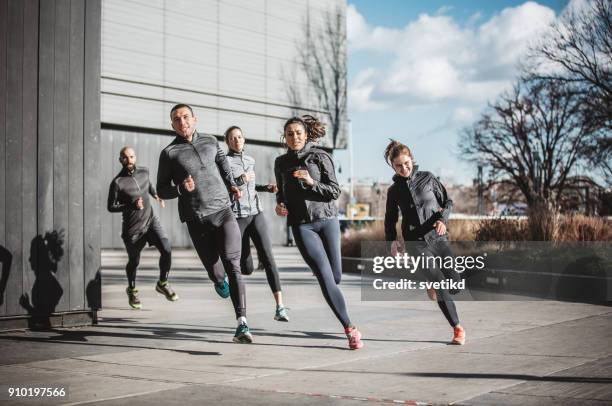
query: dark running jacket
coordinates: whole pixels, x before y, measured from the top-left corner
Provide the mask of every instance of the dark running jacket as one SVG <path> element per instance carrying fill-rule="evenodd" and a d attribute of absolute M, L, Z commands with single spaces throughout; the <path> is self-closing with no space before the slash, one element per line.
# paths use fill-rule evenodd
<path fill-rule="evenodd" d="M 179 215 L 181 222 L 194 221 L 215 213 L 231 206 L 228 192 L 229 186 L 237 186 L 232 176 L 229 163 L 216 138 L 210 135 L 202 135 L 195 132 L 191 144 L 179 135 L 160 153 L 157 181 L 157 190 L 160 197 L 164 199 L 179 198 Z M 183 189 L 182 182 L 188 175 L 192 175 L 195 185 L 195 191 L 189 192 Z"/>
<path fill-rule="evenodd" d="M 135 167 L 134 172 L 129 172 L 127 168 L 123 168 L 110 184 L 107 205 L 108 212 L 122 212 L 122 238 L 134 242 L 144 235 L 148 229 L 154 216 L 149 195 L 154 197 L 158 194 L 149 179 L 149 170 L 145 167 Z M 144 207 L 142 210 L 136 209 L 136 200 L 142 196 Z"/>
<path fill-rule="evenodd" d="M 334 200 L 338 199 L 341 191 L 335 175 L 334 165 L 331 156 L 321 148 L 317 147 L 313 142 L 307 142 L 304 148 L 297 152 L 290 150 L 286 153 L 276 158 L 274 168 L 278 189 L 277 196 L 277 203 L 284 203 L 288 211 L 288 225 L 295 225 L 313 222 L 317 220 L 336 217 L 338 212 Z M 306 168 L 315 182 L 312 187 L 292 176 L 293 171 Z"/>
<path fill-rule="evenodd" d="M 439 237 L 432 225 L 439 219 L 448 227 L 448 221 L 453 202 L 449 199 L 445 188 L 432 173 L 418 171 L 418 166 L 415 166 L 410 176 L 406 178 L 396 174 L 393 178 L 393 183 L 388 189 L 384 224 L 386 241 L 395 241 L 397 236 L 396 227 L 400 209 L 402 214 L 402 221 L 401 225 L 402 235 L 405 241 L 414 241 L 423 240 L 429 242 L 439 239 L 448 238 L 446 234 Z"/>

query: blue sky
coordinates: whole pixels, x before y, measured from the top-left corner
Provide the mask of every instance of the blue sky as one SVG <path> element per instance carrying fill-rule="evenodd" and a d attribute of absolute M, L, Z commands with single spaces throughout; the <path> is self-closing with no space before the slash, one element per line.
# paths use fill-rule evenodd
<path fill-rule="evenodd" d="M 349 117 L 352 122 L 354 178 L 359 181 L 389 181 L 393 172 L 383 161 L 382 154 L 389 138 L 396 138 L 411 147 L 420 169 L 432 171 L 447 182 L 468 184 L 475 175 L 474 166 L 460 159 L 457 146 L 460 131 L 474 121 L 489 102 L 514 82 L 518 71 L 517 66 L 530 42 L 537 39 L 566 6 L 566 1 L 550 0 L 533 2 L 515 1 L 468 1 L 348 0 L 347 23 L 349 43 L 348 75 L 349 89 Z M 337 151 L 336 156 L 341 168 L 340 181 L 347 182 L 349 175 L 348 151 Z"/>

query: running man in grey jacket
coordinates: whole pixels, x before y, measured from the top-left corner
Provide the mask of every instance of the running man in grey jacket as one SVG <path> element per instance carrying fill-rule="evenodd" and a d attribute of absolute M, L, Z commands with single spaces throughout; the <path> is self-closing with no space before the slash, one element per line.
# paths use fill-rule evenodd
<path fill-rule="evenodd" d="M 151 205 L 149 195 L 154 197 L 164 208 L 164 202 L 159 197 L 149 179 L 149 172 L 146 167 L 136 166 L 136 154 L 131 147 L 126 146 L 121 149 L 119 160 L 123 168 L 110 184 L 107 208 L 109 212 L 122 212 L 122 236 L 129 258 L 125 268 L 128 281 L 127 293 L 130 306 L 136 309 L 141 309 L 141 304 L 136 287 L 136 271 L 139 264 L 141 251 L 147 243 L 157 248 L 160 253 L 159 265 L 160 271 L 160 276 L 156 286 L 156 291 L 162 294 L 170 301 L 178 301 L 178 296 L 172 289 L 167 281 L 171 263 L 171 247 L 158 219 L 154 214 Z"/>
<path fill-rule="evenodd" d="M 160 153 L 157 183 L 158 194 L 165 199 L 179 198 L 179 220 L 186 223 L 193 244 L 219 295 L 224 298 L 231 296 L 238 324 L 233 341 L 239 343 L 252 343 L 252 337 L 246 322 L 246 299 L 245 288 L 240 270 L 241 238 L 239 227 L 231 208 L 229 193 L 237 200 L 242 195 L 232 176 L 228 160 L 215 137 L 197 133 L 196 128 L 197 119 L 189 105 L 179 104 L 173 107 L 170 113 L 171 124 L 177 135 L 174 140 Z M 224 268 L 214 266 L 220 258 Z M 224 273 L 229 276 L 229 285 L 226 280 Z"/>
<path fill-rule="evenodd" d="M 289 317 L 287 311 L 283 304 L 279 274 L 273 256 L 271 242 L 259 197 L 257 192 L 277 193 L 276 184 L 256 184 L 254 171 L 255 161 L 251 156 L 246 155 L 243 151 L 245 140 L 241 129 L 235 125 L 225 130 L 225 140 L 228 147 L 228 158 L 234 179 L 242 193 L 241 199 L 233 201 L 233 210 L 236 216 L 242 236 L 241 270 L 244 275 L 251 275 L 254 270 L 253 261 L 250 250 L 250 240 L 252 239 L 256 248 L 258 257 L 265 270 L 268 283 L 271 289 L 276 302 L 275 320 L 289 322 Z"/>

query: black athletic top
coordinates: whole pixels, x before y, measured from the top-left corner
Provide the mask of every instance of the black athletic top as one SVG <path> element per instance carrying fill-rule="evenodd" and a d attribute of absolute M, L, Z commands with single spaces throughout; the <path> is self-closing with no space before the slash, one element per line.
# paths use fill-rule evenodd
<path fill-rule="evenodd" d="M 173 141 L 160 153 L 157 181 L 157 189 L 161 198 L 166 199 L 179 198 L 179 217 L 182 222 L 200 220 L 209 215 L 230 207 L 229 186 L 236 186 L 226 155 L 220 147 L 216 138 L 210 135 L 199 134 L 195 131 L 191 143 L 177 135 Z M 195 191 L 189 192 L 183 189 L 182 182 L 188 175 L 192 175 L 195 185 Z"/>
<path fill-rule="evenodd" d="M 339 196 L 341 191 L 335 175 L 335 170 L 331 156 L 313 142 L 307 142 L 303 149 L 299 151 L 288 150 L 287 153 L 276 158 L 274 168 L 278 189 L 277 196 L 277 203 L 284 203 L 288 211 L 288 225 L 296 225 L 313 222 L 317 220 L 337 217 L 337 209 L 335 201 Z M 314 182 L 313 186 L 309 186 L 292 175 L 294 171 L 300 169 L 307 169 Z"/>
<path fill-rule="evenodd" d="M 122 238 L 134 241 L 138 239 L 146 233 L 153 217 L 153 212 L 149 196 L 157 196 L 157 192 L 149 180 L 149 170 L 145 167 L 136 167 L 132 173 L 127 168 L 123 168 L 110 184 L 107 209 L 111 212 L 122 212 L 123 216 L 122 227 Z M 136 208 L 136 201 L 140 196 L 143 200 L 144 208 L 140 210 Z"/>

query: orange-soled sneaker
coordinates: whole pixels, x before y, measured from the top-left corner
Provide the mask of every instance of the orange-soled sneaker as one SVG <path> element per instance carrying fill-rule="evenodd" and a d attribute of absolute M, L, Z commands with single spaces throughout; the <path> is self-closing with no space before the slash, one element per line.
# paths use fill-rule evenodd
<path fill-rule="evenodd" d="M 361 340 L 361 333 L 354 327 L 347 327 L 349 328 L 345 328 L 345 333 L 348 339 L 349 349 L 354 350 L 356 350 L 362 348 L 364 344 Z"/>
<path fill-rule="evenodd" d="M 464 345 L 465 343 L 465 332 L 464 328 L 460 326 L 456 326 L 455 328 L 454 326 L 454 333 L 453 338 L 451 342 L 451 344 L 456 345 Z"/>

